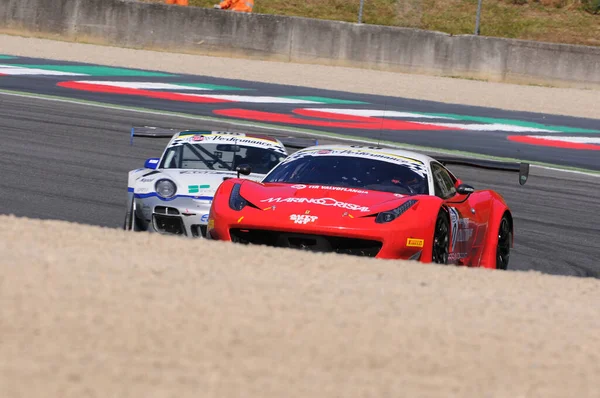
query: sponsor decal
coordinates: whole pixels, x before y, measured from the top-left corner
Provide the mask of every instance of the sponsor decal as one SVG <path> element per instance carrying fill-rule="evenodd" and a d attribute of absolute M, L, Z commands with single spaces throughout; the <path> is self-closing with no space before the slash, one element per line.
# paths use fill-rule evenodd
<path fill-rule="evenodd" d="M 298 224 L 302 224 L 304 225 L 308 223 L 312 223 L 316 221 L 318 218 L 317 216 L 313 216 L 306 214 L 293 214 L 291 215 L 290 216 L 290 220 L 295 222 L 293 223 Z"/>
<path fill-rule="evenodd" d="M 209 214 L 205 214 L 201 216 L 201 222 L 205 223 L 203 222 L 206 222 L 207 223 L 209 218 Z"/>
<path fill-rule="evenodd" d="M 316 205 L 336 207 L 348 210 L 364 212 L 368 212 L 371 210 L 367 207 L 355 204 L 343 202 L 338 201 L 332 198 L 296 198 L 298 197 L 283 198 L 279 197 L 275 198 L 272 197 L 267 199 L 261 200 L 261 202 L 274 203 L 289 203 L 312 204 Z"/>
<path fill-rule="evenodd" d="M 357 157 L 376 160 L 380 160 L 386 162 L 398 164 L 406 167 L 420 176 L 424 178 L 427 174 L 427 166 L 421 161 L 407 157 L 385 152 L 375 149 L 375 150 L 357 148 L 343 149 L 323 150 L 311 149 L 294 152 L 283 161 L 286 163 L 308 156 L 344 156 Z"/>
<path fill-rule="evenodd" d="M 448 260 L 449 262 L 458 261 L 467 257 L 467 253 L 449 253 L 448 256 Z"/>
<path fill-rule="evenodd" d="M 220 175 L 224 174 L 231 175 L 235 175 L 235 173 L 231 171 L 225 171 L 205 170 L 184 170 L 186 171 L 181 171 L 178 173 L 183 174 L 206 174 L 213 175 L 215 174 Z"/>
<path fill-rule="evenodd" d="M 407 238 L 406 245 L 408 247 L 412 247 L 423 248 L 424 244 L 424 240 L 423 239 Z"/>
<path fill-rule="evenodd" d="M 451 234 L 452 238 L 451 247 L 451 251 L 454 251 L 456 245 L 458 234 L 458 226 L 459 214 L 457 209 L 453 207 L 449 207 L 449 211 L 451 224 Z"/>
<path fill-rule="evenodd" d="M 272 150 L 282 154 L 287 155 L 287 153 L 284 147 L 275 142 L 271 139 L 255 138 L 247 136 L 241 136 L 233 134 L 227 134 L 219 133 L 217 134 L 186 136 L 180 136 L 172 141 L 169 147 L 174 147 L 181 146 L 186 143 L 192 143 L 197 142 L 198 144 L 219 143 L 225 142 L 226 143 L 231 143 L 239 145 L 245 145 L 259 147 Z M 202 137 L 200 139 L 196 137 Z"/>
<path fill-rule="evenodd" d="M 200 190 L 209 189 L 210 187 L 210 185 L 189 185 L 188 188 L 188 192 L 191 193 L 199 193 Z"/>
<path fill-rule="evenodd" d="M 154 178 L 142 178 L 141 177 L 140 182 L 151 182 L 155 180 Z"/>
<path fill-rule="evenodd" d="M 315 189 L 328 190 L 346 192 L 364 194 L 368 194 L 369 192 L 364 190 L 352 188 L 332 186 L 314 185 L 309 185 L 297 184 L 292 186 L 291 187 L 291 188 L 298 189 Z"/>
<path fill-rule="evenodd" d="M 459 242 L 466 242 L 471 238 L 473 233 L 473 229 L 472 229 L 468 228 L 470 229 L 465 229 L 459 230 L 457 240 Z"/>
<path fill-rule="evenodd" d="M 451 222 L 451 233 L 452 235 L 451 250 L 454 251 L 457 242 L 464 242 L 468 241 L 471 237 L 473 233 L 473 229 L 469 228 L 469 224 L 470 218 L 465 218 L 461 219 L 459 213 L 457 209 L 453 207 L 449 207 L 449 210 Z"/>

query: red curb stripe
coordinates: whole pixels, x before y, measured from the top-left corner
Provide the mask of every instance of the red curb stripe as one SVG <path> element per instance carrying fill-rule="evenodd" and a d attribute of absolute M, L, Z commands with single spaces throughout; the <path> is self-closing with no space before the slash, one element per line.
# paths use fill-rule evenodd
<path fill-rule="evenodd" d="M 581 143 L 567 142 L 559 140 L 547 139 L 540 138 L 528 136 L 507 136 L 508 140 L 521 143 L 532 145 L 550 147 L 560 148 L 564 149 L 585 150 L 600 150 L 600 145 Z"/>
<path fill-rule="evenodd" d="M 393 120 L 384 120 L 377 118 L 342 115 L 331 113 L 308 111 L 301 109 L 297 109 L 292 112 L 300 115 L 319 118 L 321 119 L 330 118 L 334 120 L 312 120 L 299 118 L 293 115 L 258 111 L 241 109 L 225 109 L 223 110 L 216 110 L 212 112 L 218 115 L 256 121 L 300 125 L 308 126 L 331 127 L 352 129 L 375 130 L 385 129 L 388 130 L 463 130 L 445 127 Z"/>
<path fill-rule="evenodd" d="M 235 101 L 216 99 L 178 93 L 152 91 L 148 90 L 118 87 L 98 84 L 92 84 L 73 81 L 59 82 L 56 86 L 72 89 L 98 93 L 140 96 L 151 98 L 174 101 L 198 103 L 231 103 Z"/>
<path fill-rule="evenodd" d="M 440 126 L 433 124 L 419 123 L 376 117 L 372 117 L 340 114 L 321 111 L 315 111 L 308 109 L 296 109 L 292 112 L 302 116 L 326 119 L 361 122 L 364 123 L 376 123 L 381 129 L 392 130 L 421 130 L 425 131 L 430 130 L 442 131 L 449 130 L 455 131 L 465 129 L 457 127 Z"/>

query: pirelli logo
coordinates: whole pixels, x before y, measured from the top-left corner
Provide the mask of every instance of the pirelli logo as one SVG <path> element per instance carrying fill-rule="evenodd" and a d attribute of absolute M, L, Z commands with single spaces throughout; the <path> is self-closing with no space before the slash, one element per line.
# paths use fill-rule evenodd
<path fill-rule="evenodd" d="M 408 238 L 406 244 L 407 247 L 414 247 L 423 248 L 424 244 L 424 240 L 422 239 L 420 239 Z"/>

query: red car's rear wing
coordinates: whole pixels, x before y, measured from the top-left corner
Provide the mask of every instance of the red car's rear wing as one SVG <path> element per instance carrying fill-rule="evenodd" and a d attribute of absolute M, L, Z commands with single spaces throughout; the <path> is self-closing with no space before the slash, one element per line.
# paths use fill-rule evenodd
<path fill-rule="evenodd" d="M 508 162 L 478 159 L 451 157 L 436 157 L 436 160 L 445 165 L 449 164 L 467 166 L 502 171 L 515 172 L 519 172 L 519 181 L 520 185 L 524 185 L 528 180 L 530 164 L 525 162 Z"/>

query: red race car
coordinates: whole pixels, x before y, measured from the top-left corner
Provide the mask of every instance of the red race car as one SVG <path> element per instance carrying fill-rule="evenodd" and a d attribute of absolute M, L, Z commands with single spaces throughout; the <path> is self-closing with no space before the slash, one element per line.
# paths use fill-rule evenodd
<path fill-rule="evenodd" d="M 230 179 L 222 183 L 215 194 L 209 216 L 207 237 L 210 239 L 365 256 L 387 259 L 401 259 L 489 268 L 506 269 L 513 241 L 513 220 L 510 209 L 500 194 L 491 190 L 477 190 L 463 183 L 446 168 L 445 164 L 457 164 L 519 172 L 521 186 L 528 179 L 529 165 L 454 158 L 435 158 L 409 151 L 371 147 L 332 145 L 311 147 L 295 152 L 278 165 L 260 182 L 238 179 Z M 237 169 L 240 174 L 249 174 L 250 168 L 242 165 Z"/>

